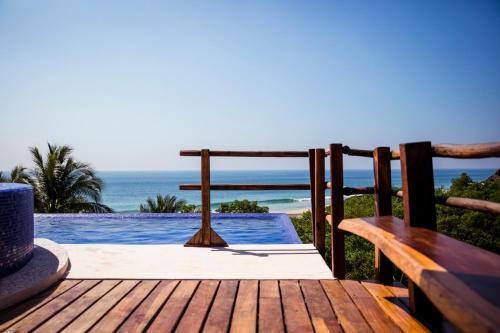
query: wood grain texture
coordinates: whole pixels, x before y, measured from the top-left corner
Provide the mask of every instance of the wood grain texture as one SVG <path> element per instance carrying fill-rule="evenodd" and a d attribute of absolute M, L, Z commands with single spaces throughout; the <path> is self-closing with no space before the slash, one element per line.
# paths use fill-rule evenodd
<path fill-rule="evenodd" d="M 155 315 L 163 305 L 169 297 L 174 289 L 178 285 L 179 281 L 175 280 L 162 280 L 155 288 L 144 300 L 137 309 L 135 309 L 117 331 L 121 333 L 137 332 L 135 333 L 143 332 L 144 330 L 152 320 Z"/>
<path fill-rule="evenodd" d="M 374 192 L 375 216 L 379 216 L 392 215 L 392 190 L 391 167 L 391 162 L 390 147 L 376 147 L 373 153 L 374 177 Z M 377 279 L 383 283 L 389 283 L 393 281 L 394 269 L 393 265 L 387 257 L 377 248 L 375 248 L 375 268 Z"/>
<path fill-rule="evenodd" d="M 311 207 L 311 212 L 312 234 L 312 241 L 314 245 L 316 245 L 315 238 L 316 231 L 315 214 L 316 198 L 315 193 L 316 195 L 315 186 L 315 149 L 309 149 L 309 169 L 310 185 Z"/>
<path fill-rule="evenodd" d="M 211 245 L 210 239 L 211 229 L 211 207 L 210 184 L 210 154 L 209 150 L 205 149 L 201 151 L 201 216 L 202 220 L 201 233 L 201 245 L 207 246 Z"/>
<path fill-rule="evenodd" d="M 325 227 L 325 161 L 325 153 L 324 149 L 315 149 L 315 209 L 314 207 L 315 215 L 315 219 L 314 219 L 316 226 L 314 229 L 315 231 L 315 237 L 314 235 L 316 249 L 317 249 L 321 256 L 325 257 L 326 230 Z"/>
<path fill-rule="evenodd" d="M 401 155 L 400 159 L 403 189 L 403 193 L 404 221 L 407 226 L 417 227 L 421 227 L 433 230 L 437 229 L 435 202 L 435 192 L 432 159 L 432 147 L 430 142 L 418 142 L 414 143 L 400 144 Z M 434 327 L 439 327 L 442 320 L 442 316 L 432 303 L 411 279 L 408 282 L 410 309 L 413 315 Z"/>
<path fill-rule="evenodd" d="M 357 281 L 347 280 L 341 280 L 340 282 L 344 288 L 363 315 L 367 322 L 375 332 L 403 332 L 386 314 L 364 287 Z"/>
<path fill-rule="evenodd" d="M 402 283 L 395 281 L 391 284 L 386 284 L 385 286 L 393 295 L 393 296 L 397 298 L 400 303 L 404 305 L 408 313 L 409 311 L 409 301 L 408 296 L 409 298 L 408 289 Z"/>
<path fill-rule="evenodd" d="M 186 246 L 220 247 L 224 247 L 228 245 L 226 241 L 221 238 L 211 227 L 211 217 L 210 192 L 211 188 L 210 181 L 210 151 L 207 149 L 202 149 L 200 155 L 201 153 L 201 217 L 202 223 L 201 227 L 185 245 Z"/>
<path fill-rule="evenodd" d="M 215 294 L 219 285 L 219 280 L 205 280 L 200 282 L 198 287 L 180 321 L 176 329 L 176 332 L 199 332 L 201 329 L 206 316 Z"/>
<path fill-rule="evenodd" d="M 258 280 L 243 280 L 240 281 L 233 314 L 231 324 L 230 332 L 237 333 L 243 333 L 247 332 L 249 333 L 256 332 L 257 326 L 257 312 L 258 290 Z"/>
<path fill-rule="evenodd" d="M 210 184 L 210 191 L 247 191 L 284 190 L 310 190 L 310 184 Z M 201 190 L 201 184 L 182 184 L 178 186 L 180 190 L 193 190 L 197 191 Z"/>
<path fill-rule="evenodd" d="M 348 146 L 343 146 L 342 149 L 343 154 L 351 156 L 366 157 L 372 157 L 373 155 L 373 151 L 371 150 L 359 149 L 351 148 Z M 331 150 L 327 150 L 327 155 L 329 155 L 331 154 Z"/>
<path fill-rule="evenodd" d="M 388 288 L 381 284 L 370 282 L 362 282 L 363 287 L 365 287 L 372 296 L 378 303 L 379 305 L 395 324 L 399 326 L 403 332 L 430 332 L 427 328 L 417 320 L 409 314 L 405 305 L 398 300 Z"/>
<path fill-rule="evenodd" d="M 56 314 L 81 296 L 101 281 L 95 280 L 85 280 L 75 286 L 64 293 L 55 298 L 27 316 L 9 328 L 10 331 L 15 332 L 27 332 L 35 329 L 41 325 L 47 320 Z"/>
<path fill-rule="evenodd" d="M 331 252 L 333 276 L 340 279 L 345 278 L 345 243 L 343 231 L 337 227 L 344 217 L 344 201 L 343 188 L 344 184 L 343 165 L 342 144 L 330 144 L 330 162 L 331 202 L 331 217 L 330 221 L 331 235 Z"/>
<path fill-rule="evenodd" d="M 290 158 L 298 158 L 296 157 L 304 158 L 308 157 L 308 151 L 232 151 L 210 150 L 210 156 L 217 157 L 270 157 L 283 158 L 281 157 Z M 201 156 L 201 151 L 199 150 L 180 150 L 180 156 Z"/>
<path fill-rule="evenodd" d="M 430 142 L 417 142 L 417 143 L 400 144 L 401 158 L 401 170 L 403 190 L 404 221 L 408 226 L 417 227 L 424 227 L 432 230 L 436 230 L 435 189 L 434 184 L 432 158 L 432 148 Z"/>
<path fill-rule="evenodd" d="M 159 282 L 158 280 L 146 280 L 140 282 L 137 286 L 115 305 L 110 311 L 105 314 L 97 324 L 93 326 L 89 332 L 93 332 L 97 333 L 102 332 L 114 332 L 124 321 L 138 306 L 147 296 Z"/>
<path fill-rule="evenodd" d="M 467 198 L 448 196 L 436 196 L 435 198 L 436 204 L 444 205 L 446 206 L 477 211 L 485 213 L 494 214 L 500 214 L 500 203 L 493 202 L 485 200 Z M 398 197 L 403 198 L 403 191 L 393 191 L 392 195 Z"/>
<path fill-rule="evenodd" d="M 366 288 L 376 290 L 373 295 L 354 281 L 324 280 L 240 280 L 205 280 L 199 281 L 179 280 L 84 280 L 41 306 L 30 312 L 29 308 L 24 310 L 22 319 L 9 328 L 7 332 L 22 332 L 35 330 L 41 332 L 146 332 L 226 332 L 230 331 L 237 332 L 257 331 L 264 332 L 372 332 L 371 325 L 377 330 L 400 323 L 402 327 L 420 327 L 409 318 L 390 315 L 391 307 L 376 297 L 392 297 L 393 293 L 402 296 L 404 289 L 392 291 L 388 287 L 376 285 Z M 410 316 L 407 312 L 398 315 Z M 397 302 L 401 297 L 395 297 Z"/>
<path fill-rule="evenodd" d="M 491 252 L 463 243 L 444 235 L 425 228 L 407 227 L 401 220 L 394 217 L 372 217 L 368 218 L 349 219 L 342 221 L 339 227 L 344 230 L 360 236 L 370 241 L 382 250 L 396 266 L 400 268 L 427 296 L 438 309 L 455 325 L 462 330 L 491 331 L 500 326 L 500 287 L 500 256 Z"/>
<path fill-rule="evenodd" d="M 314 331 L 302 294 L 298 281 L 290 280 L 283 280 L 279 283 L 282 297 L 282 301 L 285 323 L 287 332 L 292 333 L 312 333 Z"/>
<path fill-rule="evenodd" d="M 93 288 L 81 296 L 75 301 L 51 318 L 36 330 L 34 332 L 57 332 L 61 330 L 70 323 L 82 313 L 84 312 L 104 295 L 117 285 L 121 281 L 117 280 L 107 280 L 101 282 Z"/>
<path fill-rule="evenodd" d="M 361 313 L 338 280 L 322 280 L 321 283 L 324 290 L 328 298 L 337 317 L 337 319 L 343 330 L 348 333 L 368 333 L 373 332 Z"/>
<path fill-rule="evenodd" d="M 433 145 L 433 156 L 440 157 L 446 157 L 466 159 L 473 159 L 495 157 L 500 157 L 500 142 L 490 142 L 492 143 L 470 144 L 439 144 Z"/>
<path fill-rule="evenodd" d="M 203 330 L 205 332 L 211 333 L 222 332 L 227 332 L 230 326 L 230 322 L 238 288 L 238 280 L 222 280 L 216 294 L 215 298 L 208 315 Z"/>
<path fill-rule="evenodd" d="M 125 280 L 121 282 L 108 293 L 101 298 L 77 318 L 62 330 L 62 332 L 73 333 L 86 332 L 97 322 L 111 309 L 131 290 L 140 282 L 137 280 Z"/>
<path fill-rule="evenodd" d="M 199 280 L 183 280 L 178 285 L 147 330 L 147 332 L 170 332 L 174 331 L 186 307 L 199 284 Z"/>
<path fill-rule="evenodd" d="M 330 303 L 319 281 L 315 280 L 301 280 L 300 284 L 304 298 L 314 329 L 316 333 L 325 332 L 343 332 L 334 313 Z"/>
<path fill-rule="evenodd" d="M 264 280 L 259 282 L 259 317 L 258 326 L 260 332 L 269 332 L 276 333 L 285 331 L 283 319 L 283 315 L 281 305 L 281 298 L 279 288 L 279 284 L 277 280 Z"/>
<path fill-rule="evenodd" d="M 436 144 L 432 146 L 433 154 L 434 157 L 439 157 L 463 159 L 480 159 L 485 158 L 500 157 L 500 142 L 490 142 L 492 143 L 469 144 Z M 395 150 L 391 152 L 391 159 L 396 160 L 400 158 L 401 154 L 399 150 Z"/>
<path fill-rule="evenodd" d="M 0 311 L 0 331 L 3 331 L 31 313 L 43 306 L 52 300 L 81 282 L 81 280 L 65 280 L 60 283 L 37 295 L 21 303 Z"/>

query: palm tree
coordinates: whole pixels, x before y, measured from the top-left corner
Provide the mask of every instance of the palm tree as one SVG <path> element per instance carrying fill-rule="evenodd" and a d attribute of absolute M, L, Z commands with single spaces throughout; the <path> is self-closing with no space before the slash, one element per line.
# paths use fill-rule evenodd
<path fill-rule="evenodd" d="M 169 196 L 171 195 L 162 196 L 161 194 L 157 194 L 156 201 L 150 197 L 146 200 L 146 205 L 140 204 L 140 212 L 159 213 L 173 213 L 180 212 L 185 205 L 186 205 L 186 201 L 181 199 L 181 200 L 177 199 L 176 196 Z"/>
<path fill-rule="evenodd" d="M 52 213 L 68 213 L 72 212 L 97 213 L 101 213 L 112 212 L 112 209 L 101 203 L 101 193 L 103 186 L 103 182 L 95 173 L 92 167 L 87 164 L 74 160 L 71 154 L 73 150 L 70 146 L 62 145 L 63 146 L 53 145 L 48 143 L 48 151 L 44 160 L 37 147 L 31 147 L 30 150 L 35 166 L 30 178 L 29 183 L 33 186 L 35 194 L 35 209 L 37 212 Z"/>
<path fill-rule="evenodd" d="M 29 183 L 29 175 L 26 168 L 21 165 L 17 165 L 11 170 L 10 174 L 10 178 L 7 178 L 3 176 L 2 172 L 0 172 L 0 182 L 22 183 Z"/>

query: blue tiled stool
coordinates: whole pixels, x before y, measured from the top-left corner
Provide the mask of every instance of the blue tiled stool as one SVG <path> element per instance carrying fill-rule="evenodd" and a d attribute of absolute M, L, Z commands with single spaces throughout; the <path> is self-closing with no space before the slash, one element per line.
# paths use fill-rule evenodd
<path fill-rule="evenodd" d="M 7 275 L 19 269 L 27 263 L 32 256 L 34 244 L 34 200 L 32 187 L 29 185 L 10 183 L 0 183 L 0 277 Z"/>

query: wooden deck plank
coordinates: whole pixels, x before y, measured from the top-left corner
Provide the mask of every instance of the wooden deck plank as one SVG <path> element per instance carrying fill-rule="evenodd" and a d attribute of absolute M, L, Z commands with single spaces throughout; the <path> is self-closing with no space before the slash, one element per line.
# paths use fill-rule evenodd
<path fill-rule="evenodd" d="M 155 315 L 167 300 L 179 282 L 178 280 L 162 280 L 155 288 L 131 315 L 127 319 L 117 331 L 118 333 L 143 332 Z"/>
<path fill-rule="evenodd" d="M 381 284 L 372 282 L 362 282 L 362 286 L 366 288 L 380 306 L 391 319 L 395 323 L 405 332 L 411 331 L 412 332 L 430 332 L 427 328 L 419 322 L 407 312 L 405 306 L 391 292 L 391 291 Z"/>
<path fill-rule="evenodd" d="M 13 331 L 62 332 L 171 332 L 175 330 L 179 332 L 286 332 L 393 332 L 404 331 L 427 332 L 426 328 L 412 317 L 400 299 L 406 297 L 405 288 L 397 286 L 386 286 L 374 283 L 343 280 L 281 280 L 201 280 L 161 280 L 85 280 L 65 284 L 24 303 L 33 305 L 36 309 L 32 310 L 24 305 L 0 314 L 8 320 L 19 319 L 7 328 Z M 34 302 L 35 298 L 44 305 Z"/>
<path fill-rule="evenodd" d="M 38 309 L 18 322 L 8 329 L 14 332 L 27 332 L 35 329 L 53 316 L 69 304 L 70 304 L 101 281 L 97 280 L 85 280 L 75 286 Z"/>
<path fill-rule="evenodd" d="M 220 281 L 216 280 L 205 280 L 201 282 L 191 300 L 178 325 L 175 332 L 196 332 L 200 331 L 216 292 Z"/>
<path fill-rule="evenodd" d="M 95 325 L 91 328 L 90 332 L 100 333 L 101 332 L 114 332 L 122 323 L 138 306 L 149 294 L 159 282 L 158 280 L 146 280 L 141 282 L 117 304 Z"/>
<path fill-rule="evenodd" d="M 259 312 L 258 319 L 259 317 L 258 327 L 260 332 L 284 332 L 285 330 L 284 326 L 280 292 L 279 287 L 279 282 L 276 280 L 261 280 L 259 288 Z"/>
<path fill-rule="evenodd" d="M 341 326 L 346 333 L 371 333 L 373 331 L 350 297 L 342 286 L 338 280 L 322 280 L 321 283 L 330 302 Z"/>
<path fill-rule="evenodd" d="M 117 285 L 121 281 L 117 280 L 107 280 L 101 282 L 93 288 L 91 289 L 61 311 L 52 317 L 34 332 L 56 332 L 61 330 L 70 323 L 88 308 L 91 306 L 104 295 Z"/>
<path fill-rule="evenodd" d="M 340 282 L 362 314 L 368 323 L 375 332 L 402 332 L 400 328 L 393 322 L 364 287 L 358 281 L 348 280 L 341 280 Z"/>
<path fill-rule="evenodd" d="M 316 333 L 327 332 L 343 332 L 333 311 L 332 307 L 318 280 L 301 280 L 300 284 L 304 298 L 314 329 Z"/>
<path fill-rule="evenodd" d="M 239 333 L 251 333 L 256 332 L 257 322 L 258 280 L 242 280 L 240 282 L 238 292 L 236 298 L 235 305 L 230 328 L 230 332 Z"/>
<path fill-rule="evenodd" d="M 204 333 L 226 332 L 228 331 L 234 305 L 237 293 L 239 281 L 237 280 L 222 280 L 220 285 L 206 320 L 203 330 Z"/>
<path fill-rule="evenodd" d="M 37 295 L 19 304 L 13 306 L 4 310 L 0 311 L 0 331 L 3 331 L 31 313 L 43 306 L 55 298 L 81 282 L 81 280 L 65 280 L 60 283 Z"/>
<path fill-rule="evenodd" d="M 287 280 L 283 280 L 279 283 L 282 297 L 282 301 L 286 330 L 290 333 L 303 333 L 314 332 L 300 288 L 300 287 L 297 281 Z"/>
<path fill-rule="evenodd" d="M 409 296 L 408 289 L 402 284 L 398 282 L 393 282 L 393 284 L 391 285 L 386 285 L 386 287 L 394 296 L 398 298 L 398 299 L 405 307 L 408 313 L 410 311 L 409 308 L 410 308 L 409 301 Z"/>
<path fill-rule="evenodd" d="M 199 282 L 198 280 L 182 280 L 173 292 L 148 329 L 147 332 L 172 332 L 175 328 L 193 294 L 198 286 Z"/>
<path fill-rule="evenodd" d="M 133 288 L 137 285 L 139 281 L 133 280 L 124 280 L 90 307 L 61 332 L 73 333 L 84 332 L 88 330 L 98 321 Z"/>

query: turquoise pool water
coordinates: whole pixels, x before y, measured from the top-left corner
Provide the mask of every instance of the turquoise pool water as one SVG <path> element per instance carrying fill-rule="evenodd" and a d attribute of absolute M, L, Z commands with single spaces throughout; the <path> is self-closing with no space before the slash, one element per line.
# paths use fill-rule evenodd
<path fill-rule="evenodd" d="M 35 237 L 46 238 L 62 244 L 100 243 L 117 244 L 185 244 L 201 226 L 201 219 L 199 214 L 53 214 L 35 214 Z M 297 244 L 301 242 L 287 214 L 212 214 L 212 228 L 229 244 Z"/>

